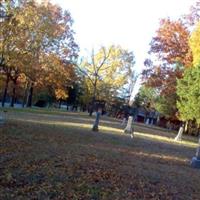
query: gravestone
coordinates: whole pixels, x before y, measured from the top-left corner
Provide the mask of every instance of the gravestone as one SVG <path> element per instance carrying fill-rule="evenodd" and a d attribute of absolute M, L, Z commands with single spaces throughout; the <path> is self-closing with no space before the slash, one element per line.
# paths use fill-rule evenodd
<path fill-rule="evenodd" d="M 0 112 L 0 125 L 3 125 L 5 122 L 5 112 L 3 111 L 4 112 Z"/>
<path fill-rule="evenodd" d="M 199 139 L 199 143 L 196 151 L 196 155 L 192 158 L 191 165 L 192 167 L 200 169 L 200 137 Z"/>
<path fill-rule="evenodd" d="M 182 140 L 183 130 L 184 130 L 183 125 L 179 128 L 179 131 L 177 135 L 174 139 L 176 141 L 181 141 Z"/>
<path fill-rule="evenodd" d="M 131 134 L 131 138 L 133 138 L 133 130 L 134 132 L 133 128 L 132 123 L 133 125 L 133 116 L 129 116 L 126 128 L 125 127 L 124 133 Z"/>
<path fill-rule="evenodd" d="M 133 138 L 134 129 L 133 126 L 134 117 L 135 119 L 138 113 L 138 109 L 136 108 L 130 108 L 129 113 L 129 115 L 127 125 L 125 129 L 124 128 L 124 133 L 130 134 L 131 138 Z"/>

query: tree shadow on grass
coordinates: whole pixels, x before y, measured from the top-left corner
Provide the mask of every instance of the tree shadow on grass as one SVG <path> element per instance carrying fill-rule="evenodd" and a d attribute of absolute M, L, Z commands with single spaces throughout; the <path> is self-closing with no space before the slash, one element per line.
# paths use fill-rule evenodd
<path fill-rule="evenodd" d="M 32 118 L 24 116 L 14 120 L 9 120 L 7 124 L 2 129 L 1 133 L 5 139 L 1 140 L 7 142 L 4 147 L 12 148 L 13 154 L 4 153 L 3 156 L 8 156 L 7 159 L 1 160 L 0 165 L 5 166 L 12 171 L 13 176 L 16 178 L 16 185 L 14 189 L 25 186 L 22 184 L 30 185 L 34 184 L 39 185 L 43 181 L 47 184 L 53 185 L 57 187 L 56 183 L 67 184 L 67 188 L 71 191 L 76 188 L 75 193 L 81 192 L 81 196 L 88 191 L 99 196 L 105 187 L 110 187 L 112 192 L 114 190 L 117 197 L 127 194 L 127 189 L 132 191 L 134 194 L 138 194 L 144 186 L 140 200 L 143 194 L 147 195 L 151 192 L 156 192 L 157 196 L 161 191 L 164 196 L 163 190 L 171 195 L 175 195 L 173 199 L 177 199 L 178 192 L 187 199 L 197 191 L 197 184 L 199 179 L 196 175 L 196 171 L 189 166 L 189 161 L 194 152 L 194 148 L 174 143 L 172 144 L 146 137 L 142 137 L 138 134 L 132 139 L 122 131 L 116 128 L 110 129 L 100 129 L 100 132 L 91 132 L 91 124 L 87 124 L 76 122 L 57 121 L 53 118 Z M 183 195 L 187 189 L 187 195 Z M 186 184 L 190 186 L 185 189 Z M 117 199 L 115 197 L 106 199 Z M 11 183 L 8 180 L 5 184 Z M 167 199 L 165 195 L 162 199 Z M 49 191 L 47 186 L 46 191 Z M 90 191 L 92 187 L 94 190 Z M 122 197 L 120 199 L 127 199 Z"/>
<path fill-rule="evenodd" d="M 123 130 L 109 126 L 100 126 L 100 132 L 95 132 L 91 131 L 92 125 L 90 124 L 75 122 L 57 120 L 49 118 L 48 119 L 38 119 L 28 117 L 30 118 L 19 118 L 15 120 L 22 125 L 26 123 L 30 126 L 34 126 L 43 129 L 41 128 L 47 127 L 51 129 L 55 129 L 55 134 L 60 131 L 66 133 L 66 137 L 70 135 L 73 137 L 73 141 L 75 142 L 99 145 L 100 147 L 103 146 L 111 148 L 127 148 L 131 153 L 131 149 L 138 150 L 139 154 L 144 155 L 148 155 L 150 158 L 152 154 L 156 158 L 166 158 L 178 160 L 179 158 L 185 161 L 189 159 L 194 155 L 195 151 L 195 147 L 191 147 L 183 144 L 170 141 L 161 140 L 153 137 L 144 136 L 150 133 L 136 133 L 132 140 L 129 135 L 123 133 Z"/>

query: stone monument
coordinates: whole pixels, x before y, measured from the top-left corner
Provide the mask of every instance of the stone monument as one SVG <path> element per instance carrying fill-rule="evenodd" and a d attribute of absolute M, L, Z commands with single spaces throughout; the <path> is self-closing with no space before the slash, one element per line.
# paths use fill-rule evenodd
<path fill-rule="evenodd" d="M 198 147 L 197 148 L 196 155 L 192 158 L 191 165 L 192 167 L 200 169 L 200 136 L 199 138 Z"/>

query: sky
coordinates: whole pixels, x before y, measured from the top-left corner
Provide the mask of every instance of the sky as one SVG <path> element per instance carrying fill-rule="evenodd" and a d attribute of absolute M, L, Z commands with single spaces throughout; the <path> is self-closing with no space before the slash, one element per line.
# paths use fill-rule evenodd
<path fill-rule="evenodd" d="M 173 19 L 177 18 L 184 14 L 188 13 L 191 5 L 194 4 L 195 0 L 51 0 L 52 2 L 60 5 L 64 9 L 69 10 L 74 21 L 73 29 L 74 29 L 76 33 L 75 38 L 80 47 L 80 56 L 90 52 L 92 48 L 97 49 L 102 45 L 107 46 L 115 44 L 134 52 L 136 60 L 135 68 L 138 73 L 140 73 L 144 67 L 143 63 L 147 55 L 149 48 L 149 44 L 157 29 L 159 24 L 159 19 L 169 17 Z M 133 96 L 137 91 L 141 82 L 138 79 Z"/>

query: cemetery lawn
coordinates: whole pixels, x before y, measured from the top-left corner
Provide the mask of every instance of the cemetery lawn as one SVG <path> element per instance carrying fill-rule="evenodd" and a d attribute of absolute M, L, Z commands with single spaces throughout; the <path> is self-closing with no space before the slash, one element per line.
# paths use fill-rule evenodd
<path fill-rule="evenodd" d="M 106 117 L 102 117 L 100 123 L 100 132 L 92 132 L 91 129 L 94 117 L 90 117 L 83 113 L 76 113 L 52 111 L 50 114 L 46 112 L 16 111 L 10 110 L 6 113 L 7 123 L 0 127 L 0 199 L 24 199 L 35 199 L 44 200 L 48 199 L 85 200 L 104 200 L 142 199 L 185 200 L 196 200 L 200 199 L 200 170 L 194 169 L 190 167 L 190 160 L 195 155 L 195 151 L 197 144 L 197 138 L 185 137 L 184 142 L 174 142 L 175 133 L 170 132 L 160 128 L 147 126 L 143 124 L 134 124 L 135 134 L 133 139 L 123 133 L 123 128 L 121 125 L 121 121 Z"/>

